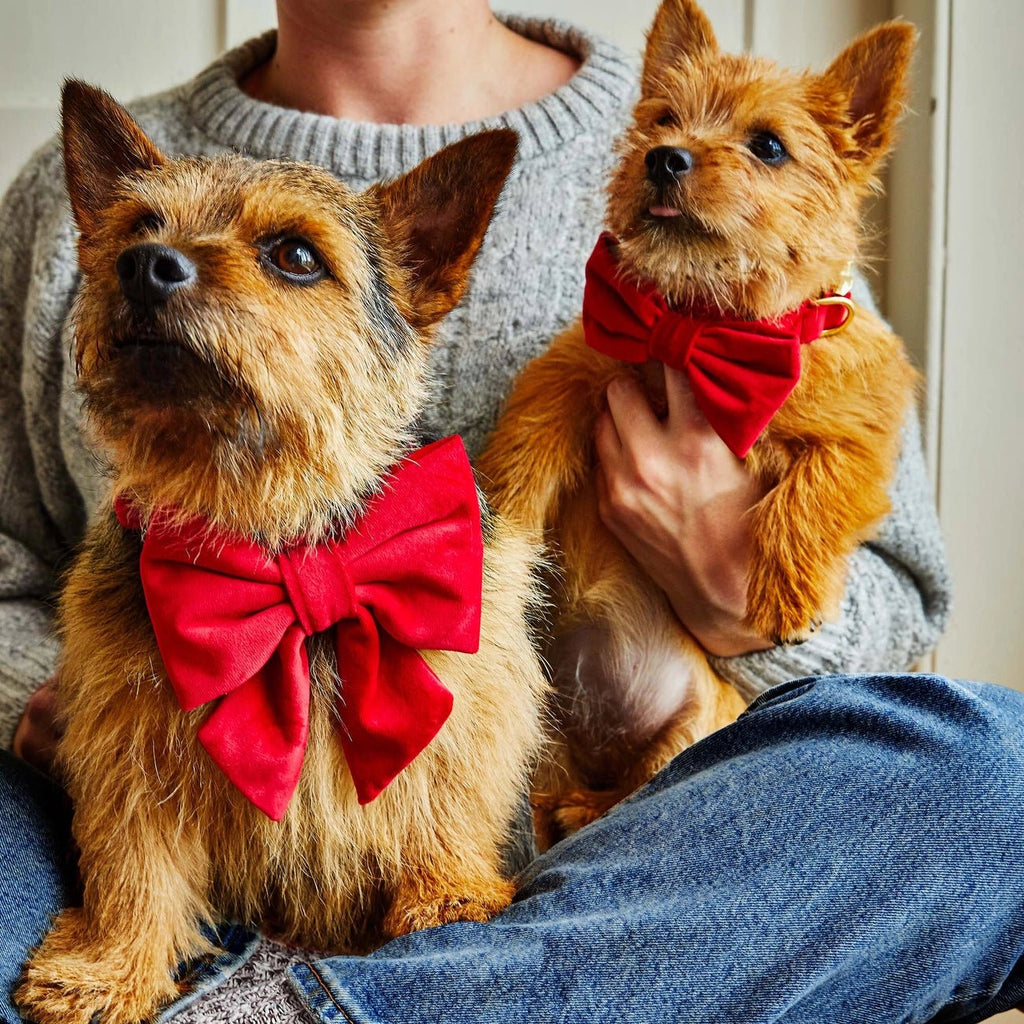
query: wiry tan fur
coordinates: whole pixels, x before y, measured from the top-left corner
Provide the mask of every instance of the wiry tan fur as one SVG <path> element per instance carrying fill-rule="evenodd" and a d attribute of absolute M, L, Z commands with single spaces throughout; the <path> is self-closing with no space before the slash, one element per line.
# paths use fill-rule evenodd
<path fill-rule="evenodd" d="M 69 190 L 80 228 L 83 287 L 75 312 L 81 378 L 97 435 L 110 451 L 115 489 L 130 490 L 143 512 L 168 503 L 276 549 L 294 539 L 324 537 L 347 524 L 387 470 L 412 444 L 410 425 L 427 394 L 426 355 L 433 325 L 457 302 L 515 151 L 513 132 L 487 133 L 441 152 L 404 178 L 357 196 L 316 168 L 230 159 L 166 161 L 111 98 L 76 82 L 65 90 L 64 129 Z M 28 963 L 15 1000 L 25 1016 L 42 1024 L 87 1024 L 97 1012 L 106 1024 L 143 1021 L 176 994 L 171 972 L 180 960 L 204 951 L 198 923 L 227 917 L 262 925 L 285 941 L 321 949 L 352 950 L 399 933 L 457 920 L 484 920 L 508 903 L 514 887 L 499 871 L 501 848 L 537 754 L 545 685 L 525 625 L 535 598 L 535 547 L 524 531 L 487 516 L 482 636 L 479 654 L 423 653 L 454 698 L 454 710 L 435 740 L 370 804 L 360 807 L 336 733 L 339 680 L 328 637 L 311 639 L 311 730 L 300 782 L 282 822 L 270 821 L 233 788 L 196 740 L 206 709 L 182 714 L 164 674 L 137 573 L 141 541 L 110 514 L 95 524 L 67 582 L 60 611 L 64 647 L 58 682 L 66 728 L 58 756 L 75 808 L 73 832 L 81 851 L 84 906 L 64 911 Z M 173 389 L 143 379 L 114 341 L 134 325 L 114 272 L 117 254 L 139 240 L 158 240 L 185 252 L 199 267 L 199 282 L 156 311 L 157 328 L 191 354 L 168 366 Z M 262 238 L 284 233 L 314 243 L 331 274 L 313 287 L 282 283 L 257 258 Z"/>
<path fill-rule="evenodd" d="M 692 0 L 664 0 L 649 34 L 639 103 L 609 187 L 608 226 L 616 237 L 622 273 L 653 283 L 675 305 L 701 304 L 741 318 L 772 318 L 832 290 L 859 253 L 860 201 L 877 186 L 876 171 L 892 142 L 903 102 L 914 33 L 904 22 L 883 24 L 853 42 L 822 75 L 788 72 L 761 58 L 721 54 L 708 19 Z M 593 432 L 610 380 L 636 371 L 645 380 L 656 408 L 664 401 L 660 367 L 652 363 L 637 371 L 586 348 L 578 322 L 523 371 L 479 467 L 497 509 L 553 546 L 561 571 L 549 648 L 564 739 L 559 760 L 540 777 L 537 799 L 539 828 L 552 839 L 587 822 L 648 778 L 683 747 L 736 717 L 744 703 L 711 669 L 701 648 L 676 619 L 667 601 L 599 521 L 594 486 Z M 745 460 L 768 494 L 751 512 L 753 540 L 747 590 L 747 624 L 768 640 L 796 643 L 838 610 L 849 556 L 889 509 L 887 490 L 917 379 L 900 342 L 877 317 L 862 308 L 841 332 L 804 347 L 802 380 Z M 662 191 L 646 177 L 645 156 L 655 146 L 683 147 L 693 155 L 693 170 Z M 766 166 L 748 148 L 754 134 L 767 130 L 779 136 L 790 157 L 779 166 Z M 673 206 L 681 215 L 670 220 L 647 214 L 652 205 Z"/>

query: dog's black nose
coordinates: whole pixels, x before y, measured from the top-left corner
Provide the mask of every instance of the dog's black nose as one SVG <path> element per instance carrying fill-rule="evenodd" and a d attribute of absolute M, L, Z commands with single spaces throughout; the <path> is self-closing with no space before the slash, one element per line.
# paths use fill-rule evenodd
<path fill-rule="evenodd" d="M 653 183 L 660 186 L 671 184 L 693 169 L 695 161 L 692 153 L 687 149 L 665 146 L 659 146 L 648 151 L 645 158 L 648 179 Z"/>
<path fill-rule="evenodd" d="M 131 303 L 149 306 L 165 302 L 173 292 L 191 283 L 196 277 L 196 266 L 181 252 L 168 246 L 154 243 L 146 243 L 133 246 L 122 252 L 118 258 L 115 266 L 122 292 Z"/>

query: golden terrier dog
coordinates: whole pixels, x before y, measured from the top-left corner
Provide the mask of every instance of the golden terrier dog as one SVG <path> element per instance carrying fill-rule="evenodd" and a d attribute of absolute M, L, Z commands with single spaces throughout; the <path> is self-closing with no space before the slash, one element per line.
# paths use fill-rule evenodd
<path fill-rule="evenodd" d="M 63 911 L 26 967 L 15 1001 L 38 1024 L 125 1024 L 146 1019 L 175 994 L 175 965 L 208 949 L 199 925 L 225 918 L 261 925 L 285 942 L 334 951 L 456 920 L 485 920 L 509 903 L 514 887 L 500 869 L 502 848 L 537 759 L 546 686 L 526 623 L 536 600 L 535 546 L 523 532 L 482 511 L 465 451 L 457 437 L 416 450 L 412 425 L 429 394 L 428 353 L 435 325 L 458 302 L 517 148 L 513 131 L 484 132 L 441 151 L 403 177 L 358 194 L 311 165 L 241 159 L 167 159 L 109 95 L 74 81 L 64 91 L 63 128 L 68 190 L 80 233 L 81 290 L 74 309 L 79 373 L 91 425 L 110 458 L 113 502 L 92 527 L 62 594 L 59 694 L 66 725 L 57 761 L 74 803 L 73 834 L 79 849 L 84 905 Z"/>
<path fill-rule="evenodd" d="M 745 705 L 736 692 L 712 671 L 705 653 L 677 618 L 664 596 L 599 519 L 593 437 L 609 383 L 625 375 L 640 377 L 658 414 L 666 409 L 664 363 L 684 373 L 697 407 L 758 482 L 764 496 L 749 513 L 752 536 L 746 595 L 746 625 L 769 642 L 798 643 L 838 609 L 849 557 L 890 508 L 887 492 L 917 380 L 900 340 L 870 311 L 855 307 L 842 282 L 859 253 L 861 200 L 878 187 L 877 174 L 903 108 L 915 32 L 904 22 L 885 23 L 855 40 L 822 74 L 785 71 L 766 59 L 720 53 L 710 22 L 693 0 L 664 0 L 648 36 L 638 103 L 609 186 L 607 229 L 588 264 L 583 316 L 521 374 L 478 469 L 496 509 L 549 544 L 558 565 L 548 657 L 553 672 L 562 742 L 560 761 L 537 782 L 538 828 L 549 841 L 591 820 L 647 780 L 684 747 L 734 719 Z"/>

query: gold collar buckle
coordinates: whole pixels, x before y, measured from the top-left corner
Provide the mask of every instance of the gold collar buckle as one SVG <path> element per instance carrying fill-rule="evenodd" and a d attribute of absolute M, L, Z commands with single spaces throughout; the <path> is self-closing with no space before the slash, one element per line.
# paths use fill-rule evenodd
<path fill-rule="evenodd" d="M 823 330 L 820 337 L 828 337 L 834 335 L 843 330 L 852 322 L 856 313 L 856 305 L 851 299 L 844 295 L 834 295 L 820 298 L 814 301 L 816 305 L 821 306 L 840 305 L 846 307 L 847 315 L 841 323 L 835 327 Z"/>
<path fill-rule="evenodd" d="M 828 337 L 834 335 L 843 330 L 852 322 L 856 314 L 856 305 L 845 293 L 851 292 L 853 284 L 853 268 L 852 263 L 847 265 L 840 281 L 835 290 L 836 294 L 825 296 L 813 301 L 819 306 L 840 305 L 846 308 L 848 314 L 841 323 L 835 327 L 823 331 L 820 337 Z"/>

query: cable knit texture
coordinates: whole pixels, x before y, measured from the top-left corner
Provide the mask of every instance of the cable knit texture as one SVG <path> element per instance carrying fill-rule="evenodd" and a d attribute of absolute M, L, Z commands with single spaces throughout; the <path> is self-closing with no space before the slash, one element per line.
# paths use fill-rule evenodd
<path fill-rule="evenodd" d="M 517 371 L 580 313 L 585 262 L 602 225 L 604 185 L 613 159 L 612 143 L 626 123 L 635 94 L 635 66 L 607 42 L 558 22 L 510 18 L 511 28 L 578 56 L 583 64 L 571 82 L 537 102 L 478 123 L 442 126 L 372 125 L 288 110 L 252 100 L 239 89 L 237 79 L 272 53 L 273 33 L 245 43 L 184 85 L 131 105 L 132 111 L 157 145 L 170 154 L 213 155 L 234 150 L 259 158 L 286 158 L 319 163 L 359 190 L 379 178 L 399 175 L 444 145 L 488 127 L 509 126 L 520 132 L 521 152 L 473 272 L 469 293 L 445 323 L 432 357 L 440 387 L 421 424 L 428 437 L 461 432 L 472 455 L 479 451 Z M 75 390 L 67 316 L 76 284 L 74 229 L 64 194 L 60 149 L 55 141 L 36 154 L 8 192 L 0 210 L 0 741 L 8 745 L 27 694 L 52 673 L 57 649 L 49 629 L 53 590 L 62 564 L 82 536 L 89 511 L 108 499 L 102 467 L 82 438 L 80 399 Z M 910 425 L 893 494 L 895 510 L 876 540 L 854 555 L 842 617 L 803 646 L 716 661 L 716 668 L 750 697 L 775 682 L 815 672 L 905 670 L 935 644 L 947 614 L 949 591 L 945 560 L 915 423 Z M 303 1019 L 301 1005 L 278 969 L 294 956 L 267 942 L 227 985 L 203 997 L 176 1019 L 185 1022 L 277 1022 Z"/>

